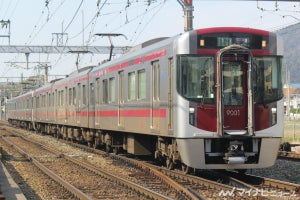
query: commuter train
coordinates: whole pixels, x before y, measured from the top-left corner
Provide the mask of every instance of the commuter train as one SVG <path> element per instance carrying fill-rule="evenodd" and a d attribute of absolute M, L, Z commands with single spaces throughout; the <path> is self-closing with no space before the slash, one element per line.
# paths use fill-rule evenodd
<path fill-rule="evenodd" d="M 104 146 L 108 152 L 124 152 L 135 155 L 150 155 L 172 169 L 176 163 L 186 171 L 192 168 L 201 169 L 234 169 L 241 170 L 268 167 L 274 165 L 283 132 L 283 63 L 283 46 L 276 34 L 267 31 L 249 28 L 233 27 L 219 27 L 194 30 L 169 38 L 161 38 L 143 43 L 120 57 L 100 65 L 83 68 L 60 80 L 53 81 L 39 88 L 8 100 L 7 105 L 8 120 L 11 124 L 68 139 L 83 142 L 95 147 Z"/>

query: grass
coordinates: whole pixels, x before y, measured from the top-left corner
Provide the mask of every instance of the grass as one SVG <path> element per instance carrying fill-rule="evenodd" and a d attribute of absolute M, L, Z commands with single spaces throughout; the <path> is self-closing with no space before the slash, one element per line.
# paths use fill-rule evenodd
<path fill-rule="evenodd" d="M 284 137 L 282 138 L 282 142 L 284 142 L 295 143 L 300 144 L 300 119 L 293 119 L 289 120 L 285 120 L 284 123 Z"/>

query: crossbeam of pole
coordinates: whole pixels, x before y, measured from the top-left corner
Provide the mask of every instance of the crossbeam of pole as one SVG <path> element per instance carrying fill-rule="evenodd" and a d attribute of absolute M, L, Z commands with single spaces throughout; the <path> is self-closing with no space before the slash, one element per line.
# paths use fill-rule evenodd
<path fill-rule="evenodd" d="M 56 54 L 67 54 L 77 52 L 83 52 L 95 54 L 109 54 L 110 52 L 110 46 L 33 46 L 5 45 L 1 45 L 0 48 L 0 53 L 35 53 Z M 114 53 L 117 54 L 121 54 L 129 50 L 132 47 L 126 46 L 115 46 L 114 49 Z"/>
<path fill-rule="evenodd" d="M 260 2 L 269 1 L 274 1 L 275 3 L 275 1 L 290 2 L 300 2 L 300 0 L 222 0 L 225 1 L 256 1 Z M 210 0 L 213 1 L 223 1 L 221 0 Z M 208 1 L 206 0 L 197 0 L 200 1 Z"/>

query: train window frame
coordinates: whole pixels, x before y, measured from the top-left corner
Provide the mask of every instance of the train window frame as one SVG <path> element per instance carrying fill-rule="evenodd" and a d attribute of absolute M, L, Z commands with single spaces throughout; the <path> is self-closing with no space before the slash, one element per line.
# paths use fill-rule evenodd
<path fill-rule="evenodd" d="M 39 100 L 39 96 L 36 96 L 35 100 L 36 102 L 36 108 L 39 108 L 39 104 L 40 104 Z"/>
<path fill-rule="evenodd" d="M 103 79 L 102 82 L 102 102 L 103 104 L 107 104 L 108 102 L 108 81 L 107 79 Z"/>
<path fill-rule="evenodd" d="M 51 104 L 53 108 L 55 105 L 55 92 L 52 92 L 51 99 L 51 103 L 53 104 Z"/>
<path fill-rule="evenodd" d="M 215 63 L 216 61 L 214 55 L 209 55 L 187 54 L 178 54 L 176 57 L 177 61 L 176 72 L 176 84 L 177 92 L 183 97 L 191 101 L 209 105 L 215 105 L 215 96 L 216 98 L 215 89 Z M 193 91 L 203 91 L 196 96 Z M 196 66 L 196 64 L 202 63 L 206 66 Z M 198 59 L 197 62 L 190 59 Z M 186 61 L 182 60 L 186 58 Z M 198 60 L 202 58 L 204 60 Z M 188 75 L 190 77 L 184 77 Z M 195 89 L 196 86 L 199 89 Z M 182 66 L 185 64 L 187 66 Z"/>
<path fill-rule="evenodd" d="M 100 104 L 100 89 L 101 91 L 100 82 L 100 78 L 97 78 L 96 81 L 96 95 L 95 93 L 96 97 L 95 101 L 97 102 L 95 102 L 97 106 L 98 105 Z"/>
<path fill-rule="evenodd" d="M 78 106 L 81 106 L 81 97 L 82 99 L 81 95 L 82 97 L 81 92 L 81 85 L 79 82 L 77 85 L 77 100 Z"/>
<path fill-rule="evenodd" d="M 72 93 L 72 88 L 69 88 L 68 92 L 68 96 L 69 100 L 68 98 L 69 105 L 72 105 L 72 98 L 73 100 Z"/>
<path fill-rule="evenodd" d="M 130 71 L 132 72 L 128 72 L 127 77 L 128 75 L 128 93 L 127 97 L 128 101 L 132 101 L 136 100 L 136 75 L 135 71 Z"/>
<path fill-rule="evenodd" d="M 137 83 L 138 81 L 137 85 L 138 89 L 137 90 L 137 99 L 140 100 L 145 100 L 146 98 L 147 91 L 146 93 L 147 88 L 146 73 L 146 69 L 141 69 L 137 71 Z"/>
<path fill-rule="evenodd" d="M 82 87 L 82 95 L 81 93 L 82 97 L 82 105 L 86 105 L 87 104 L 86 97 L 87 97 L 86 92 L 86 85 L 84 84 L 83 83 L 81 89 Z"/>
<path fill-rule="evenodd" d="M 89 101 L 90 105 L 94 105 L 95 103 L 95 92 L 94 83 L 90 83 L 89 86 Z"/>
<path fill-rule="evenodd" d="M 108 86 L 109 88 L 109 101 L 110 103 L 114 103 L 116 100 L 116 81 L 115 77 L 111 77 L 110 79 L 109 77 L 109 84 L 108 82 L 109 86 Z"/>
<path fill-rule="evenodd" d="M 48 107 L 51 107 L 51 92 L 47 92 L 48 102 L 47 103 Z"/>
<path fill-rule="evenodd" d="M 72 90 L 73 93 L 73 97 L 72 101 L 73 105 L 76 105 L 77 103 L 76 98 L 77 100 L 76 95 L 76 87 L 73 87 Z"/>

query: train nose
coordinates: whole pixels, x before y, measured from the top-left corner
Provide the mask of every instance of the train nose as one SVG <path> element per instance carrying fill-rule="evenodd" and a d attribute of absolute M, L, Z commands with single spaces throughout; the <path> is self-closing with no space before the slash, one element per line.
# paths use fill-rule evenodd
<path fill-rule="evenodd" d="M 244 149 L 243 142 L 237 141 L 233 141 L 229 144 L 228 151 L 223 158 L 227 164 L 243 164 L 247 161 L 247 157 L 245 155 Z"/>

